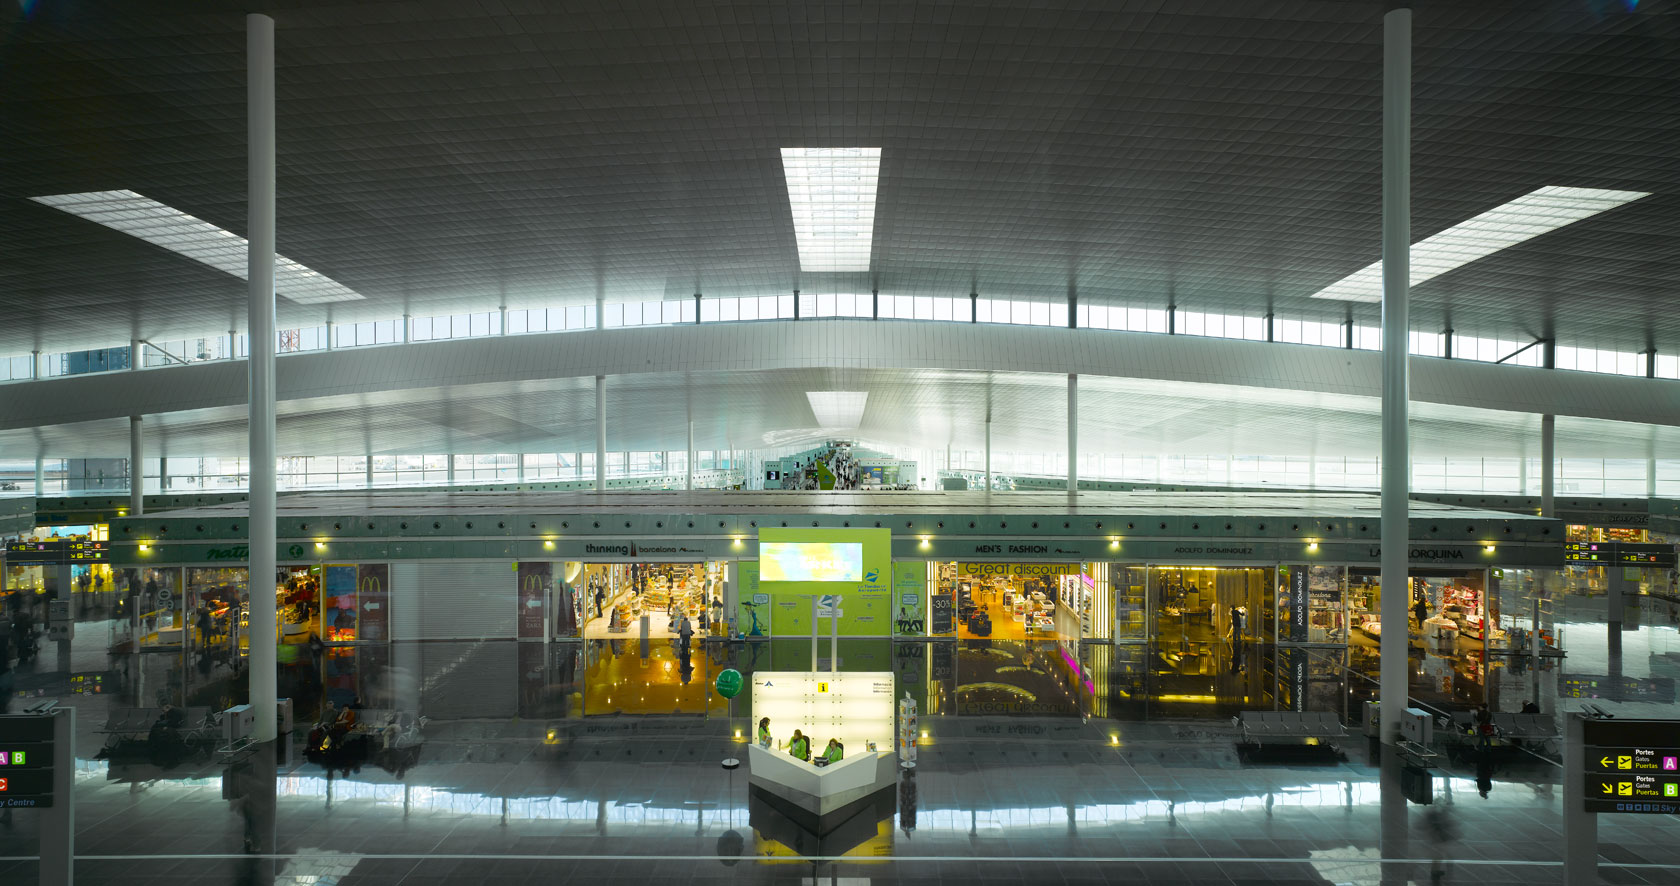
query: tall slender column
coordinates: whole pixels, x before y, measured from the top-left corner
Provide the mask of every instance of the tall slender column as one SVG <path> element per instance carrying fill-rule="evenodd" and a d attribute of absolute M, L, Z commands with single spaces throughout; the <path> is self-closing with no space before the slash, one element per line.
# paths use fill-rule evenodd
<path fill-rule="evenodd" d="M 401 320 L 401 330 L 400 339 L 401 343 L 406 344 L 411 343 L 412 316 L 407 313 L 403 313 Z"/>
<path fill-rule="evenodd" d="M 450 453 L 446 458 L 446 484 L 450 486 L 454 485 L 456 480 L 455 459 L 455 453 Z"/>
<path fill-rule="evenodd" d="M 1408 603 L 1409 440 L 1408 435 L 1409 383 L 1408 371 L 1409 331 L 1411 9 L 1391 9 L 1384 17 L 1382 220 L 1383 297 L 1382 302 L 1381 545 L 1380 573 L 1382 631 L 1380 657 L 1381 739 L 1385 742 L 1395 741 L 1408 697 L 1408 636 L 1406 631 Z"/>
<path fill-rule="evenodd" d="M 374 485 L 374 472 L 373 457 L 370 451 L 365 456 L 365 488 L 372 489 Z"/>
<path fill-rule="evenodd" d="M 40 380 L 47 377 L 46 363 L 46 357 L 44 353 L 38 349 L 32 352 L 33 359 L 32 366 L 32 379 L 36 380 Z"/>
<path fill-rule="evenodd" d="M 159 480 L 160 494 L 167 494 L 169 489 L 168 476 L 167 457 L 160 456 L 159 461 Z"/>
<path fill-rule="evenodd" d="M 137 370 L 143 368 L 144 358 L 144 343 L 137 339 L 131 339 L 130 358 L 130 370 Z"/>
<path fill-rule="evenodd" d="M 989 415 L 985 422 L 984 449 L 985 490 L 989 493 L 992 488 L 992 462 L 991 431 L 992 423 Z"/>
<path fill-rule="evenodd" d="M 253 739 L 260 742 L 276 739 L 276 670 L 277 636 L 275 595 L 270 591 L 276 570 L 277 516 L 275 436 L 276 420 L 275 358 L 276 338 L 274 271 L 276 205 L 274 21 L 268 16 L 250 13 L 247 17 L 247 56 L 249 182 L 248 187 L 249 435 L 250 483 L 249 506 L 249 697 L 254 716 Z"/>
<path fill-rule="evenodd" d="M 508 308 L 504 305 L 498 306 L 499 316 L 499 335 L 508 335 Z"/>
<path fill-rule="evenodd" d="M 144 465 L 143 420 L 140 415 L 130 416 L 130 447 L 129 460 L 130 516 L 141 516 L 144 512 Z"/>
<path fill-rule="evenodd" d="M 34 495 L 39 498 L 44 496 L 44 460 L 42 456 L 38 454 L 35 460 Z"/>
<path fill-rule="evenodd" d="M 522 452 L 517 455 L 517 482 L 522 484 L 526 482 L 526 454 Z"/>
<path fill-rule="evenodd" d="M 1555 481 L 1555 415 L 1542 415 L 1541 431 L 1541 517 L 1555 517 L 1554 503 Z"/>
<path fill-rule="evenodd" d="M 1078 492 L 1078 435 L 1077 374 L 1069 373 L 1067 381 L 1067 490 L 1070 495 Z"/>
<path fill-rule="evenodd" d="M 686 462 L 686 479 L 685 490 L 693 491 L 694 486 L 695 462 L 694 423 L 691 419 L 688 424 Z"/>
<path fill-rule="evenodd" d="M 595 408 L 596 416 L 595 491 L 604 493 L 606 486 L 606 434 L 605 375 L 596 375 L 596 398 Z"/>
<path fill-rule="evenodd" d="M 1646 496 L 1648 500 L 1656 497 L 1657 484 L 1656 469 L 1656 460 L 1653 458 L 1647 458 L 1645 475 L 1646 479 Z"/>

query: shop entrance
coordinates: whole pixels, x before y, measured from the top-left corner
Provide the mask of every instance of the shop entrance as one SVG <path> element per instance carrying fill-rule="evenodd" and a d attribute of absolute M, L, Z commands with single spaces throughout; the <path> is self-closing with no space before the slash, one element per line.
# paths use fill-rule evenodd
<path fill-rule="evenodd" d="M 950 586 L 954 596 L 956 637 L 963 640 L 978 639 L 1018 640 L 1055 638 L 1059 610 L 1064 610 L 1063 629 L 1077 639 L 1083 632 L 1079 625 L 1082 609 L 1088 613 L 1091 590 L 1084 585 L 1080 564 L 994 563 L 958 563 Z M 1067 617 L 1074 618 L 1074 630 L 1068 631 Z"/>
<path fill-rule="evenodd" d="M 586 614 L 582 632 L 585 639 L 621 639 L 642 637 L 645 623 L 646 637 L 668 639 L 679 636 L 682 620 L 687 618 L 695 636 L 704 636 L 722 612 L 723 587 L 726 577 L 723 561 L 704 563 L 634 563 L 584 564 L 570 583 L 578 609 Z"/>
<path fill-rule="evenodd" d="M 1274 569 L 1245 567 L 1150 566 L 1148 578 L 1154 625 L 1150 667 L 1150 692 L 1156 702 L 1173 707 L 1188 706 L 1186 714 L 1205 713 L 1209 706 L 1241 705 L 1248 694 L 1248 677 L 1255 668 L 1255 643 L 1271 633 L 1261 628 L 1274 610 L 1268 605 Z"/>

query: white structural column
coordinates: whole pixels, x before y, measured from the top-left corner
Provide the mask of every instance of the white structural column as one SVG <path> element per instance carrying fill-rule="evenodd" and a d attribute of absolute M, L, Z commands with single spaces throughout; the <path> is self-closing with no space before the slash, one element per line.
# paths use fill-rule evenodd
<path fill-rule="evenodd" d="M 130 516 L 141 516 L 144 512 L 144 466 L 143 421 L 141 415 L 130 416 L 130 449 L 129 458 Z"/>
<path fill-rule="evenodd" d="M 692 491 L 694 487 L 695 461 L 694 423 L 691 419 L 688 423 L 687 434 L 686 475 L 685 490 Z"/>
<path fill-rule="evenodd" d="M 526 483 L 526 454 L 522 452 L 517 455 L 517 481 L 521 484 Z"/>
<path fill-rule="evenodd" d="M 247 65 L 249 173 L 248 190 L 249 470 L 249 583 L 250 589 L 248 693 L 254 716 L 252 740 L 263 742 L 277 738 L 276 691 L 277 626 L 275 594 L 263 591 L 272 584 L 276 571 L 277 521 L 275 344 L 276 340 L 274 265 L 276 213 L 274 22 L 268 15 L 247 15 Z"/>
<path fill-rule="evenodd" d="M 989 493 L 992 488 L 992 460 L 991 431 L 992 423 L 989 415 L 985 423 L 984 446 L 985 491 Z"/>
<path fill-rule="evenodd" d="M 1409 471 L 1408 406 L 1410 191 L 1411 10 L 1402 8 L 1384 14 L 1382 200 L 1382 296 L 1381 545 L 1380 566 L 1382 631 L 1380 649 L 1381 740 L 1395 742 L 1408 697 L 1408 635 L 1406 629 L 1409 598 L 1408 573 Z"/>
<path fill-rule="evenodd" d="M 167 458 L 160 455 L 159 462 L 159 482 L 160 494 L 167 494 L 169 488 Z"/>
<path fill-rule="evenodd" d="M 371 452 L 366 454 L 365 463 L 365 488 L 372 489 L 374 485 L 374 460 Z"/>
<path fill-rule="evenodd" d="M 1541 517 L 1555 517 L 1554 499 L 1555 489 L 1555 416 L 1550 414 L 1542 415 L 1541 431 Z"/>
<path fill-rule="evenodd" d="M 1655 498 L 1657 494 L 1657 486 L 1656 461 L 1654 457 L 1646 459 L 1646 498 Z"/>
<path fill-rule="evenodd" d="M 38 454 L 35 459 L 34 496 L 39 498 L 44 496 L 44 458 Z"/>
<path fill-rule="evenodd" d="M 407 313 L 403 313 L 401 321 L 402 325 L 400 339 L 401 343 L 406 344 L 411 343 L 411 332 L 413 324 L 411 315 Z"/>
<path fill-rule="evenodd" d="M 596 442 L 595 465 L 595 491 L 604 493 L 606 486 L 606 436 L 605 375 L 596 375 Z"/>
<path fill-rule="evenodd" d="M 1071 495 L 1078 492 L 1078 437 L 1077 374 L 1069 373 L 1067 381 L 1067 490 Z"/>

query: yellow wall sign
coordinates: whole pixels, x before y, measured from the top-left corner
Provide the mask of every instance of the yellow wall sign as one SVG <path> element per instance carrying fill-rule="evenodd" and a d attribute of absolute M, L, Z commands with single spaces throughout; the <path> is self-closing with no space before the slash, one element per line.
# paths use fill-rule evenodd
<path fill-rule="evenodd" d="M 1081 567 L 1076 563 L 970 563 L 959 563 L 959 573 L 964 576 L 1008 576 L 1012 577 L 1078 575 Z"/>
<path fill-rule="evenodd" d="M 829 684 L 826 682 L 819 682 L 817 685 L 819 693 L 827 693 L 829 690 Z"/>

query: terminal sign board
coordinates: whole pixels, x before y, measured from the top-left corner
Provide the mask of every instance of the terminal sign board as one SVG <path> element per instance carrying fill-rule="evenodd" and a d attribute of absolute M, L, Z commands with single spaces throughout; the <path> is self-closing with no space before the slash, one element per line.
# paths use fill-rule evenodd
<path fill-rule="evenodd" d="M 46 563 L 51 564 L 97 562 L 109 562 L 109 541 L 58 538 L 39 541 L 20 541 L 7 543 L 7 561 L 14 564 L 31 563 Z"/>
<path fill-rule="evenodd" d="M 54 763 L 53 722 L 51 718 L 31 715 L 0 715 L 0 808 L 42 808 L 53 806 L 53 767 Z"/>
<path fill-rule="evenodd" d="M 1585 811 L 1596 813 L 1680 814 L 1680 721 L 1615 720 L 1589 720 L 1582 723 L 1586 771 L 1585 788 Z"/>
<path fill-rule="evenodd" d="M 1570 542 L 1565 544 L 1564 559 L 1566 563 L 1601 565 L 1646 566 L 1661 568 L 1674 568 L 1677 562 L 1675 545 L 1665 544 L 1618 542 Z"/>

